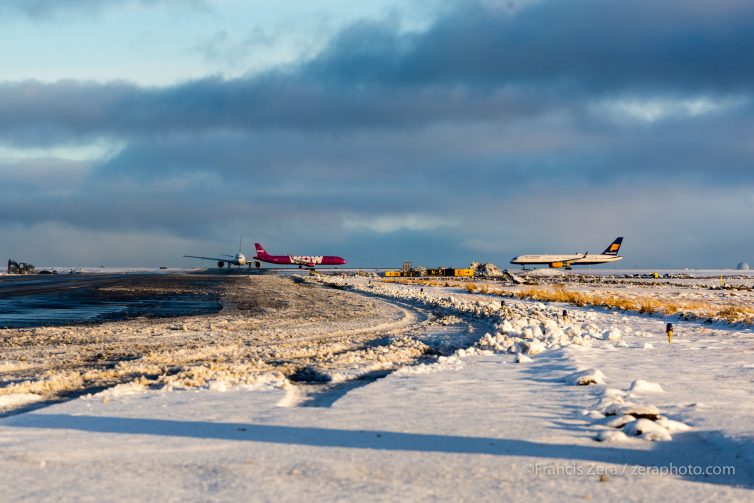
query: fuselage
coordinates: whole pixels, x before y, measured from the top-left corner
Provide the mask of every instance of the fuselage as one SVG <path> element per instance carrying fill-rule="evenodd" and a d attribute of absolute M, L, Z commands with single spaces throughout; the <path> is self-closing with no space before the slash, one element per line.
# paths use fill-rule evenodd
<path fill-rule="evenodd" d="M 345 259 L 335 256 L 305 256 L 283 255 L 265 255 L 257 254 L 254 258 L 257 260 L 273 264 L 282 265 L 300 265 L 308 267 L 312 267 L 320 265 L 342 265 L 348 263 Z"/>
<path fill-rule="evenodd" d="M 346 264 L 346 260 L 337 256 L 321 256 L 287 255 L 270 255 L 259 243 L 255 243 L 256 253 L 254 260 L 279 265 L 296 265 L 303 267 L 313 268 L 317 266 L 336 266 Z"/>
<path fill-rule="evenodd" d="M 568 267 L 571 265 L 595 265 L 619 261 L 624 257 L 618 255 L 596 254 L 586 254 L 530 255 L 520 255 L 511 260 L 511 264 L 524 265 L 547 265 L 554 268 Z"/>

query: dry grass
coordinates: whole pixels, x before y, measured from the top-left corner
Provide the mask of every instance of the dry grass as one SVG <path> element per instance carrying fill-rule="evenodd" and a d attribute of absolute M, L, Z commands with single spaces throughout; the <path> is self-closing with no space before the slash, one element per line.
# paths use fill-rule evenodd
<path fill-rule="evenodd" d="M 551 288 L 542 288 L 532 287 L 514 293 L 510 291 L 493 287 L 487 284 L 456 280 L 442 281 L 414 278 L 384 279 L 384 282 L 441 287 L 462 287 L 466 292 L 507 297 L 515 296 L 522 299 L 529 299 L 548 302 L 557 302 L 573 304 L 581 307 L 592 306 L 636 312 L 649 315 L 658 314 L 667 316 L 677 314 L 684 316 L 725 321 L 731 323 L 742 323 L 754 325 L 754 308 L 738 305 L 717 306 L 701 301 L 679 300 L 668 300 L 647 296 L 628 296 L 602 292 L 582 292 L 567 290 L 563 285 L 557 285 Z"/>
<path fill-rule="evenodd" d="M 754 324 L 754 309 L 742 306 L 729 306 L 715 313 L 714 318 L 724 320 L 733 323 L 739 323 Z"/>
<path fill-rule="evenodd" d="M 741 323 L 754 324 L 754 309 L 738 305 L 730 305 L 721 310 L 707 303 L 690 301 L 664 300 L 646 296 L 622 296 L 611 293 L 596 292 L 592 293 L 578 292 L 566 290 L 563 286 L 559 285 L 551 289 L 531 288 L 519 292 L 515 295 L 520 298 L 551 302 L 558 302 L 574 304 L 578 306 L 592 306 L 638 312 L 644 314 L 654 314 L 671 315 L 681 313 L 702 318 L 707 318 L 735 323 Z"/>
<path fill-rule="evenodd" d="M 477 293 L 481 294 L 490 295 L 504 296 L 509 297 L 514 295 L 513 293 L 504 289 L 491 287 L 490 285 L 484 284 L 479 285 L 475 283 L 469 283 L 464 286 L 464 289 L 471 293 Z"/>

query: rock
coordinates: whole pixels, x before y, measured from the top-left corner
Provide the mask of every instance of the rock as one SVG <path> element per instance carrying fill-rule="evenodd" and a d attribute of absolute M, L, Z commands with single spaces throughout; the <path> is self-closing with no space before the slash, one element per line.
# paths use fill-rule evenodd
<path fill-rule="evenodd" d="M 481 264 L 477 262 L 472 262 L 469 267 L 474 270 L 475 276 L 484 277 L 495 277 L 502 276 L 503 274 L 500 268 L 493 263 L 489 263 Z"/>
<path fill-rule="evenodd" d="M 650 405 L 624 404 L 617 404 L 617 403 L 607 407 L 604 413 L 608 416 L 621 415 L 629 415 L 638 419 L 642 418 L 652 420 L 657 420 L 660 416 L 660 411 L 655 407 Z"/>
<path fill-rule="evenodd" d="M 605 375 L 599 369 L 589 369 L 578 372 L 566 376 L 565 380 L 568 384 L 575 385 L 605 384 L 606 379 Z"/>

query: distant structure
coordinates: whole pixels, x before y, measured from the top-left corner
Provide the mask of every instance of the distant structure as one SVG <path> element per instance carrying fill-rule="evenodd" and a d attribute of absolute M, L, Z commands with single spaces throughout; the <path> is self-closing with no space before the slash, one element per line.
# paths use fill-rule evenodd
<path fill-rule="evenodd" d="M 35 266 L 27 263 L 13 261 L 9 258 L 7 266 L 7 274 L 34 274 L 35 270 Z"/>
<path fill-rule="evenodd" d="M 742 262 L 738 264 L 736 268 L 740 271 L 746 271 L 750 270 L 750 268 L 749 264 L 745 262 Z"/>

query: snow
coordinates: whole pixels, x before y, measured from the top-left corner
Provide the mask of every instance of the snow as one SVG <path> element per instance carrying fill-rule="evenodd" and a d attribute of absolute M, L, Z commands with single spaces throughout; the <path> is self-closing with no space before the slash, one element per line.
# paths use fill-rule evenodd
<path fill-rule="evenodd" d="M 587 369 L 582 371 L 576 372 L 565 377 L 565 380 L 568 384 L 575 385 L 606 384 L 606 376 L 598 369 Z"/>
<path fill-rule="evenodd" d="M 623 428 L 623 432 L 628 436 L 640 436 L 646 440 L 655 441 L 668 441 L 672 440 L 670 433 L 664 428 L 655 422 L 648 419 L 640 418 L 626 424 Z"/>
<path fill-rule="evenodd" d="M 517 353 L 515 358 L 515 362 L 518 363 L 529 363 L 533 361 L 532 358 L 529 357 L 521 353 Z"/>
<path fill-rule="evenodd" d="M 679 432 L 690 431 L 691 427 L 679 421 L 675 421 L 664 417 L 661 417 L 655 421 L 656 423 L 670 432 Z"/>
<path fill-rule="evenodd" d="M 511 299 L 501 308 L 499 297 L 391 284 L 339 278 L 348 292 L 414 313 L 415 319 L 397 318 L 387 309 L 375 313 L 391 341 L 350 353 L 347 360 L 337 356 L 355 340 L 345 335 L 364 326 L 312 324 L 307 330 L 321 330 L 318 341 L 344 339 L 311 361 L 323 363 L 331 382 L 316 385 L 295 383 L 279 371 L 262 369 L 272 359 L 296 356 L 277 349 L 255 356 L 264 362 L 246 367 L 215 362 L 186 368 L 174 379 L 134 380 L 95 394 L 0 420 L 0 479 L 8 499 L 96 499 L 105 493 L 110 499 L 211 500 L 486 500 L 497 499 L 549 501 L 596 499 L 750 501 L 754 480 L 754 402 L 751 395 L 754 349 L 751 328 L 688 321 L 676 322 L 678 337 L 667 344 L 663 318 L 568 306 L 569 320 L 561 319 L 562 305 Z M 704 467 L 735 466 L 736 475 L 650 474 L 681 465 Z M 428 345 L 438 333 L 467 341 L 462 347 Z M 213 321 L 212 332 L 237 333 L 243 322 L 229 317 L 225 326 Z M 172 338 L 204 331 L 194 320 L 187 320 L 187 330 L 170 331 Z M 200 361 L 207 354 L 187 346 L 181 361 Z M 550 476 L 549 468 L 579 471 L 581 475 Z M 43 379 L 26 383 L 26 389 L 48 390 Z M 218 352 L 228 358 L 241 349 L 234 347 Z M 303 329 L 285 340 L 312 336 Z M 385 371 L 378 378 L 368 378 L 374 369 Z M 434 355 L 437 346 L 448 350 Z"/>
<path fill-rule="evenodd" d="M 604 430 L 597 433 L 596 440 L 603 442 L 624 442 L 629 440 L 625 433 L 621 431 L 613 430 Z"/>
<path fill-rule="evenodd" d="M 565 276 L 567 272 L 559 269 L 549 268 L 536 268 L 527 273 L 527 277 L 560 277 Z"/>
<path fill-rule="evenodd" d="M 660 384 L 648 382 L 640 379 L 636 379 L 638 380 L 633 381 L 629 387 L 629 391 L 636 393 L 663 393 L 664 390 Z"/>
<path fill-rule="evenodd" d="M 0 395 L 0 413 L 4 410 L 18 407 L 30 404 L 38 401 L 42 399 L 41 395 L 34 393 L 12 393 L 14 394 Z"/>

